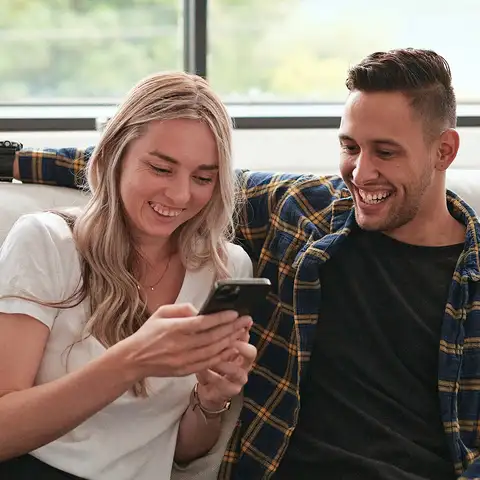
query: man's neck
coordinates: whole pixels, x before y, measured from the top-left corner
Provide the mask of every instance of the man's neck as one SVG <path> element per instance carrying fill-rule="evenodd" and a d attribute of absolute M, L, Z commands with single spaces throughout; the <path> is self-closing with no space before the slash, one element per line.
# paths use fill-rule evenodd
<path fill-rule="evenodd" d="M 425 218 L 417 217 L 412 221 L 395 230 L 383 232 L 388 236 L 404 243 L 421 246 L 447 246 L 465 242 L 465 235 L 466 227 L 451 216 L 445 204 L 444 209 L 434 215 L 430 215 Z"/>

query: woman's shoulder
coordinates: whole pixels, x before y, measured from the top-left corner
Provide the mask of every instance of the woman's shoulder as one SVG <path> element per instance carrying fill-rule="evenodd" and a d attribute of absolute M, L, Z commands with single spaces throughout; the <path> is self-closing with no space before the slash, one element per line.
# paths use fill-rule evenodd
<path fill-rule="evenodd" d="M 24 297 L 27 292 L 27 297 L 55 303 L 68 298 L 78 285 L 80 272 L 78 258 L 70 228 L 61 216 L 51 212 L 40 212 L 22 215 L 12 227 L 0 249 L 0 294 L 5 295 L 19 295 Z M 4 299 L 2 308 L 6 308 L 6 302 L 13 308 L 12 313 L 24 313 L 38 319 L 51 329 L 58 311 L 49 307 L 41 308 L 33 302 L 21 300 Z"/>
<path fill-rule="evenodd" d="M 22 215 L 17 221 L 15 225 L 19 227 L 23 230 L 28 230 L 40 232 L 48 232 L 55 238 L 72 237 L 71 229 L 62 214 L 51 211 L 41 211 L 43 212 L 30 213 Z"/>
<path fill-rule="evenodd" d="M 231 276 L 236 278 L 249 277 L 253 277 L 253 270 L 252 263 L 248 255 L 244 249 L 239 245 L 232 243 L 226 243 L 226 251 L 228 258 L 228 269 Z"/>
<path fill-rule="evenodd" d="M 11 242 L 22 244 L 26 246 L 31 245 L 35 247 L 36 253 L 44 247 L 55 245 L 59 249 L 71 247 L 73 239 L 71 230 L 64 218 L 60 215 L 53 212 L 48 212 L 44 212 L 30 213 L 22 215 L 15 223 L 9 232 L 5 241 L 6 245 Z"/>

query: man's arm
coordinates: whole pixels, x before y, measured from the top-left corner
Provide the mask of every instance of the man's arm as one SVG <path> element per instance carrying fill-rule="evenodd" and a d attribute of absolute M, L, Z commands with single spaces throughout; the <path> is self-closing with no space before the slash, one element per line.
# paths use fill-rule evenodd
<path fill-rule="evenodd" d="M 94 147 L 89 147 L 84 150 L 75 148 L 66 148 L 54 149 L 50 148 L 40 149 L 23 149 L 16 153 L 13 168 L 13 174 L 14 178 L 25 183 L 39 183 L 74 188 L 80 188 L 83 184 L 83 173 L 86 165 L 93 151 Z"/>
<path fill-rule="evenodd" d="M 278 210 L 278 206 L 288 194 L 290 189 L 302 176 L 297 174 L 261 172 L 254 172 L 243 170 L 237 170 L 237 178 L 242 198 L 242 203 L 236 229 L 236 238 L 247 252 L 253 261 L 257 262 L 271 226 Z"/>
<path fill-rule="evenodd" d="M 336 175 L 322 176 L 307 174 L 270 173 L 241 171 L 237 173 L 240 185 L 241 192 L 246 200 L 241 209 L 236 231 L 236 237 L 254 262 L 258 262 L 262 252 L 267 257 L 272 253 L 265 250 L 269 248 L 265 242 L 276 232 L 281 232 L 286 241 L 292 240 L 305 241 L 310 237 L 314 230 L 322 230 L 324 234 L 329 233 L 329 220 L 326 216 L 331 212 L 332 204 L 335 200 L 350 195 L 342 179 Z"/>
<path fill-rule="evenodd" d="M 296 187 L 307 177 L 297 174 L 237 171 L 237 176 L 240 186 L 241 192 L 246 200 L 241 209 L 236 231 L 236 237 L 248 253 L 254 262 L 258 261 L 262 249 L 272 223 L 281 223 L 285 220 L 278 215 L 278 206 L 287 197 L 291 197 L 290 203 L 296 199 L 298 193 Z M 25 183 L 39 183 L 74 188 L 80 188 L 83 184 L 83 173 L 90 157 L 93 153 L 94 147 L 83 149 L 69 147 L 65 148 L 23 149 L 16 153 L 14 164 L 14 178 Z M 316 191 L 317 200 L 324 204 L 323 195 L 318 196 L 318 185 Z M 331 189 L 322 189 L 326 193 L 330 200 Z"/>

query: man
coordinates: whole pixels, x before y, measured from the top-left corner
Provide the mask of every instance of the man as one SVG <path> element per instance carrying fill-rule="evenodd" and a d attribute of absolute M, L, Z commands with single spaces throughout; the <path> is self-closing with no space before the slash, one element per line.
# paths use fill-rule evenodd
<path fill-rule="evenodd" d="M 343 178 L 239 172 L 248 201 L 237 236 L 256 263 L 256 275 L 270 278 L 274 290 L 268 302 L 252 314 L 257 322 L 251 337 L 258 350 L 258 359 L 245 390 L 245 405 L 222 466 L 220 478 L 240 480 L 341 478 L 346 479 L 442 480 L 480 477 L 479 442 L 480 388 L 480 225 L 471 208 L 445 188 L 445 173 L 457 154 L 460 139 L 456 130 L 456 105 L 448 62 L 432 51 L 406 49 L 370 55 L 349 71 L 346 83 L 349 91 L 339 133 L 341 152 L 340 170 Z M 22 151 L 17 155 L 19 179 L 73 186 L 92 151 L 64 150 Z"/>

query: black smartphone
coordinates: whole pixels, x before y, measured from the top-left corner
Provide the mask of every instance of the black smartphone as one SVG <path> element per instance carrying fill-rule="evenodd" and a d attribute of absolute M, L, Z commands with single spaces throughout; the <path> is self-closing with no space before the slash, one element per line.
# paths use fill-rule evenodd
<path fill-rule="evenodd" d="M 240 315 L 249 315 L 257 303 L 265 299 L 271 288 L 271 284 L 269 280 L 265 278 L 243 278 L 241 279 L 234 279 L 220 280 L 215 283 L 207 299 L 200 310 L 198 314 L 209 314 L 227 310 L 232 310 L 237 311 Z"/>

